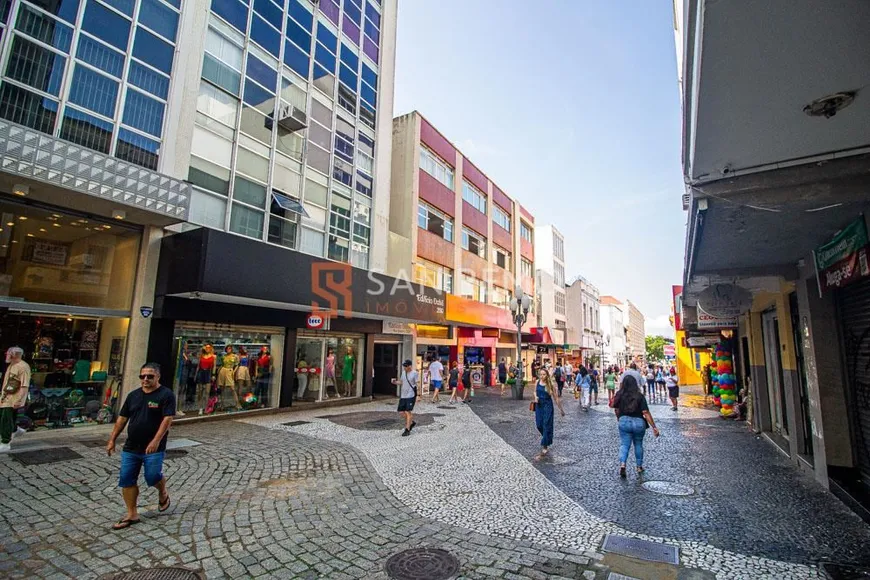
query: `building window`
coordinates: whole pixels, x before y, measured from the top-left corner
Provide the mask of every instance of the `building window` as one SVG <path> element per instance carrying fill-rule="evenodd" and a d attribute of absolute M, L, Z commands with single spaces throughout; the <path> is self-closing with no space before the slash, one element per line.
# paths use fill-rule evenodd
<path fill-rule="evenodd" d="M 460 281 L 459 295 L 464 298 L 477 301 L 483 303 L 487 303 L 486 288 L 486 283 L 471 276 L 464 275 Z"/>
<path fill-rule="evenodd" d="M 555 284 L 559 287 L 565 287 L 565 279 L 564 266 L 558 263 L 554 263 L 554 278 Z"/>
<path fill-rule="evenodd" d="M 449 293 L 453 293 L 453 271 L 441 265 L 419 259 L 413 267 L 414 282 L 439 290 Z"/>
<path fill-rule="evenodd" d="M 524 258 L 521 258 L 521 274 L 525 277 L 533 278 L 534 274 L 533 266 L 532 262 Z"/>
<path fill-rule="evenodd" d="M 527 241 L 531 244 L 533 241 L 532 230 L 530 226 L 525 223 L 526 222 L 520 221 L 520 235 L 522 239 Z"/>
<path fill-rule="evenodd" d="M 492 304 L 497 307 L 504 308 L 508 308 L 510 304 L 511 296 L 512 296 L 511 292 L 498 286 L 494 286 L 493 289 Z"/>
<path fill-rule="evenodd" d="M 463 181 L 463 200 L 482 213 L 487 214 L 486 205 L 486 195 L 470 184 L 466 181 Z"/>
<path fill-rule="evenodd" d="M 511 217 L 506 212 L 496 205 L 494 205 L 493 219 L 494 223 L 498 225 L 504 229 L 509 232 L 511 231 Z"/>
<path fill-rule="evenodd" d="M 420 155 L 420 167 L 426 172 L 444 185 L 452 191 L 454 188 L 454 174 L 453 169 L 428 149 L 421 146 Z"/>
<path fill-rule="evenodd" d="M 565 295 L 564 293 L 557 291 L 555 293 L 555 310 L 556 314 L 564 315 L 566 314 Z"/>
<path fill-rule="evenodd" d="M 493 259 L 496 264 L 500 267 L 510 271 L 511 269 L 511 253 L 497 245 L 494 245 L 493 252 Z"/>
<path fill-rule="evenodd" d="M 560 236 L 554 232 L 553 237 L 554 256 L 560 261 L 564 262 L 564 239 Z"/>
<path fill-rule="evenodd" d="M 462 249 L 466 250 L 477 255 L 482 258 L 486 259 L 486 240 L 468 228 L 463 227 L 462 234 Z"/>
<path fill-rule="evenodd" d="M 445 214 L 432 207 L 420 201 L 418 212 L 418 226 L 441 237 L 449 242 L 453 242 L 453 220 Z"/>

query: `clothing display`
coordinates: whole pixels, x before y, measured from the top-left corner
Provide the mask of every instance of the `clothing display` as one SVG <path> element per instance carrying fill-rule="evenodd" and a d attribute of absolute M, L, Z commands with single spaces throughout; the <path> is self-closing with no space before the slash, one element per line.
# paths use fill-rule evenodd
<path fill-rule="evenodd" d="M 73 382 L 77 383 L 80 382 L 87 382 L 90 378 L 91 361 L 87 360 L 81 359 L 75 363 L 73 378 Z"/>
<path fill-rule="evenodd" d="M 214 354 L 205 354 L 200 357 L 198 369 L 196 376 L 196 384 L 205 384 L 210 383 L 216 359 Z"/>
<path fill-rule="evenodd" d="M 342 380 L 346 383 L 352 382 L 354 376 L 355 358 L 352 353 L 345 354 L 342 370 Z"/>
<path fill-rule="evenodd" d="M 235 387 L 235 370 L 239 362 L 238 356 L 232 353 L 228 353 L 223 356 L 220 370 L 218 376 L 217 387 Z"/>
<path fill-rule="evenodd" d="M 334 353 L 330 352 L 326 358 L 324 369 L 324 380 L 332 380 L 334 385 L 335 376 L 335 372 L 336 358 Z"/>

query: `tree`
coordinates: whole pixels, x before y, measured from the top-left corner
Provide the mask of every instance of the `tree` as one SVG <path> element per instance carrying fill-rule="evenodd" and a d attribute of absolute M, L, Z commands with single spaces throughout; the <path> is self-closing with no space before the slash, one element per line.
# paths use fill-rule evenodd
<path fill-rule="evenodd" d="M 646 354 L 646 360 L 649 362 L 656 362 L 664 360 L 664 345 L 672 343 L 672 341 L 665 337 L 660 335 L 658 336 L 645 336 Z"/>

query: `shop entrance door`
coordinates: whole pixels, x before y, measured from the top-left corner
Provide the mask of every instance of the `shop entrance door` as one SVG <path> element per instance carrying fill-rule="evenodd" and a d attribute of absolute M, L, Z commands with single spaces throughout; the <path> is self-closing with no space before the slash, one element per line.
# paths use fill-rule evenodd
<path fill-rule="evenodd" d="M 782 374 L 780 346 L 780 340 L 777 311 L 771 310 L 762 314 L 762 323 L 764 343 L 765 363 L 768 386 L 771 423 L 773 427 L 772 431 L 788 438 L 788 422 L 786 400 Z"/>
<path fill-rule="evenodd" d="M 396 387 L 391 381 L 399 376 L 399 344 L 381 343 L 375 343 L 373 363 L 374 368 L 373 391 L 373 395 L 392 396 L 396 396 L 397 392 Z"/>

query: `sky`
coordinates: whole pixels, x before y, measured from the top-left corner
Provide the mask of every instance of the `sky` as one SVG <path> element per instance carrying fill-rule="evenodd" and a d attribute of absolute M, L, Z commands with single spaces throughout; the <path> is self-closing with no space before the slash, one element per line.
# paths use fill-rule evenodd
<path fill-rule="evenodd" d="M 396 70 L 395 116 L 417 109 L 507 194 L 531 211 L 538 225 L 553 223 L 566 237 L 566 279 L 582 274 L 606 294 L 633 301 L 647 318 L 647 334 L 672 334 L 668 324 L 672 284 L 681 284 L 686 216 L 682 210 L 681 127 L 671 0 L 399 0 Z"/>

